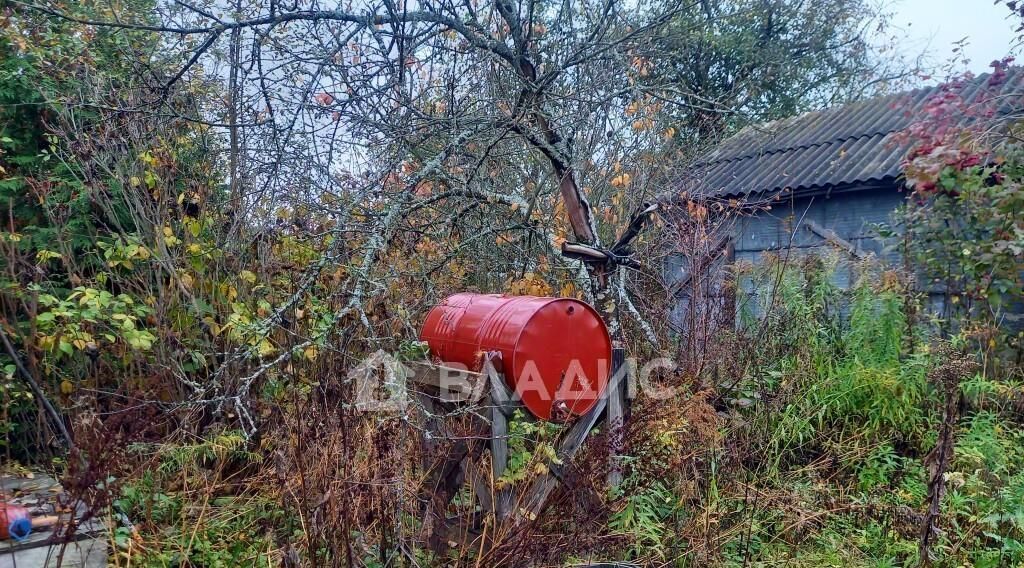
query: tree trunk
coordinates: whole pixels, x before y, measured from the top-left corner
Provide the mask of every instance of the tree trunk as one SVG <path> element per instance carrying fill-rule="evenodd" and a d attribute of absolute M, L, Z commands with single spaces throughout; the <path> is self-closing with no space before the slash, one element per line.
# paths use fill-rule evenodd
<path fill-rule="evenodd" d="M 577 182 L 575 173 L 571 165 L 572 156 L 564 144 L 564 140 L 551 124 L 545 111 L 543 92 L 533 92 L 527 87 L 520 96 L 520 102 L 529 105 L 529 119 L 539 129 L 544 139 L 538 140 L 528 137 L 531 143 L 541 151 L 548 160 L 559 182 L 559 189 L 573 234 L 578 242 L 590 245 L 599 245 L 599 239 L 595 232 L 589 204 Z M 611 292 L 609 266 L 588 263 L 587 267 L 596 308 L 607 323 L 614 343 L 621 341 L 621 327 L 619 323 L 618 307 L 615 295 Z M 537 79 L 536 68 L 529 60 L 524 49 L 518 65 L 518 71 L 527 85 L 535 85 Z"/>

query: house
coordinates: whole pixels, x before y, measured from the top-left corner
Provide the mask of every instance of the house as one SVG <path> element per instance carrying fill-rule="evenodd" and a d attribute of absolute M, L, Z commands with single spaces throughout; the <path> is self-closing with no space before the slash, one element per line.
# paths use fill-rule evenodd
<path fill-rule="evenodd" d="M 696 160 L 686 173 L 681 188 L 685 195 L 752 210 L 748 216 L 738 216 L 706 255 L 711 259 L 697 267 L 694 255 L 681 254 L 668 264 L 667 275 L 677 307 L 671 318 L 681 327 L 691 327 L 695 310 L 717 310 L 716 319 L 734 318 L 735 301 L 721 284 L 723 265 L 735 262 L 759 263 L 766 253 L 813 253 L 831 249 L 857 259 L 873 254 L 889 262 L 901 262 L 899 247 L 885 247 L 872 228 L 889 223 L 906 198 L 902 167 L 910 145 L 903 133 L 915 123 L 921 124 L 939 96 L 947 96 L 951 88 L 938 86 L 860 101 L 743 129 Z M 985 105 L 993 115 L 964 113 L 961 123 L 984 119 L 997 121 L 1024 109 L 1024 70 L 1012 67 L 1000 71 L 997 81 L 989 73 L 966 81 L 953 91 L 966 107 Z M 852 276 L 848 271 L 839 271 L 836 284 L 845 288 Z M 752 294 L 759 293 L 741 280 L 736 286 Z M 944 310 L 942 298 L 933 298 L 935 310 Z"/>

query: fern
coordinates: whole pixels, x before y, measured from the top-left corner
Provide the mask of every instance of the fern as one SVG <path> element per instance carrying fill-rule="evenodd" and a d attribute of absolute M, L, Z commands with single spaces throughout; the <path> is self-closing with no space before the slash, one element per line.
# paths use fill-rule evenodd
<path fill-rule="evenodd" d="M 642 557 L 652 551 L 660 557 L 664 557 L 664 539 L 667 530 L 664 521 L 671 514 L 675 497 L 662 481 L 655 481 L 646 488 L 637 488 L 632 491 L 627 491 L 623 507 L 612 515 L 608 525 L 612 530 L 629 536 L 632 541 L 631 551 L 634 557 Z"/>

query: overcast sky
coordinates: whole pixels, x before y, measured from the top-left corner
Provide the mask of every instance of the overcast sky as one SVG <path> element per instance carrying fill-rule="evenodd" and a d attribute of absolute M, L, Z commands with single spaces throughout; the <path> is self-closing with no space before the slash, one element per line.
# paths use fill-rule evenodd
<path fill-rule="evenodd" d="M 907 35 L 907 48 L 914 52 L 928 51 L 928 63 L 941 64 L 951 58 L 954 43 L 967 36 L 966 54 L 971 60 L 967 68 L 976 73 L 986 72 L 991 61 L 1006 55 L 1014 38 L 1012 22 L 1005 18 L 1010 12 L 1004 5 L 994 5 L 992 0 L 892 0 L 891 10 L 894 14 L 892 24 Z"/>

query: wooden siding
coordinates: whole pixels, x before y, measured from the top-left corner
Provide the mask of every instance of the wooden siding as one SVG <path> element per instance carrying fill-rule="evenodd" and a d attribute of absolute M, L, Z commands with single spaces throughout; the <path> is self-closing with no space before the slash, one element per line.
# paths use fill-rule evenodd
<path fill-rule="evenodd" d="M 809 225 L 832 231 L 840 238 L 852 244 L 857 254 L 872 254 L 890 263 L 901 263 L 901 253 L 894 247 L 886 248 L 876 236 L 873 226 L 879 224 L 892 225 L 894 214 L 904 201 L 905 194 L 892 185 L 853 187 L 841 192 L 807 195 L 777 202 L 768 210 L 740 219 L 733 230 L 733 261 L 757 265 L 766 253 L 817 254 L 836 249 L 820 235 L 808 229 Z M 678 328 L 685 328 L 692 304 L 692 290 L 680 289 L 670 320 Z M 682 257 L 671 257 L 665 268 L 666 281 L 672 285 L 689 275 Z M 843 266 L 835 275 L 835 284 L 842 288 L 848 288 L 853 277 L 850 266 Z M 758 293 L 749 278 L 739 278 L 740 297 L 756 298 Z M 718 274 L 708 275 L 707 279 L 721 278 L 724 274 L 721 263 L 715 263 L 710 270 Z M 719 287 L 712 285 L 711 303 L 718 304 L 724 299 L 718 293 Z M 738 313 L 751 306 L 739 306 Z"/>
<path fill-rule="evenodd" d="M 861 191 L 847 192 L 832 196 L 824 194 L 782 201 L 772 206 L 772 210 L 762 212 L 754 216 L 741 219 L 736 230 L 736 259 L 756 262 L 764 252 L 775 252 L 787 249 L 811 249 L 827 246 L 823 238 L 806 229 L 806 221 L 811 221 L 834 232 L 841 238 L 851 243 L 861 252 L 871 253 L 890 261 L 899 261 L 899 252 L 893 250 L 885 251 L 871 228 L 875 224 L 892 224 L 894 212 L 902 205 L 905 194 L 891 186 L 883 188 L 865 188 Z"/>
<path fill-rule="evenodd" d="M 808 225 L 814 225 L 832 231 L 841 239 L 850 243 L 859 255 L 873 255 L 888 263 L 897 264 L 901 262 L 901 253 L 894 247 L 885 247 L 873 227 L 880 224 L 892 225 L 894 214 L 903 203 L 906 195 L 892 186 L 884 187 L 866 187 L 859 190 L 830 195 L 826 193 L 781 201 L 769 210 L 741 220 L 736 229 L 736 261 L 757 265 L 766 253 L 819 254 L 832 251 L 836 254 L 847 255 L 830 244 L 820 235 L 808 229 Z M 833 282 L 840 288 L 850 288 L 855 277 L 851 263 L 843 263 L 836 271 Z M 750 278 L 739 278 L 740 298 L 756 299 L 761 291 L 754 289 Z M 756 314 L 755 306 L 745 305 L 738 311 Z"/>

